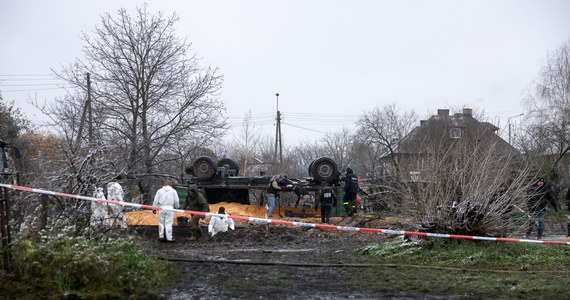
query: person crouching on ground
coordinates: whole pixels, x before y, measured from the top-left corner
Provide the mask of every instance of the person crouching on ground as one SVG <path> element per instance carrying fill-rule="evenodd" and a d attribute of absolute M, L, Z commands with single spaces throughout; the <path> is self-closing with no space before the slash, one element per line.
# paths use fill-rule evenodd
<path fill-rule="evenodd" d="M 154 198 L 153 206 L 163 208 L 159 211 L 158 216 L 159 240 L 162 241 L 166 240 L 168 242 L 174 242 L 173 237 L 173 220 L 174 212 L 164 209 L 175 209 L 179 208 L 179 200 L 177 192 L 172 187 L 172 181 L 166 180 L 164 183 L 162 188 L 158 190 Z M 152 212 L 156 214 L 156 210 Z"/>
<path fill-rule="evenodd" d="M 310 197 L 309 194 L 306 189 L 302 186 L 298 184 L 296 184 L 293 186 L 293 190 L 297 197 L 296 203 L 295 203 L 294 207 L 298 207 L 300 203 L 301 207 L 303 207 L 307 202 Z"/>
<path fill-rule="evenodd" d="M 207 212 L 209 211 L 209 206 L 207 201 L 203 195 L 198 191 L 198 185 L 190 185 L 186 199 L 185 210 Z M 205 216 L 192 214 L 190 222 L 190 235 L 189 240 L 195 240 L 203 238 L 202 231 L 199 224 L 200 220 L 205 218 Z"/>
<path fill-rule="evenodd" d="M 235 228 L 234 222 L 233 219 L 229 218 L 227 213 L 225 213 L 225 209 L 224 207 L 220 207 L 218 211 L 218 215 L 223 215 L 223 217 L 217 216 L 212 216 L 208 227 L 208 232 L 210 236 L 211 237 L 220 232 L 225 232 L 229 229 L 234 230 Z"/>

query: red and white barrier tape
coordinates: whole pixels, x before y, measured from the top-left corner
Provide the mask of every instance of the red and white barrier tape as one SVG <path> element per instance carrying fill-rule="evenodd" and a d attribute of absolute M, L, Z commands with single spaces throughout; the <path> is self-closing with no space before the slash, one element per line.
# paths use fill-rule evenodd
<path fill-rule="evenodd" d="M 544 244 L 555 244 L 570 245 L 570 242 L 559 241 L 537 240 L 522 239 L 489 237 L 432 233 L 404 231 L 382 229 L 366 228 L 341 226 L 317 224 L 313 223 L 295 222 L 280 220 L 238 216 L 231 216 L 227 216 L 232 219 L 262 223 L 270 223 L 306 227 L 322 228 L 331 229 L 381 233 L 397 235 L 422 236 L 442 238 L 464 239 L 509 242 L 520 242 Z M 122 202 L 91 197 L 76 195 L 61 193 L 39 189 L 4 184 L 0 184 L 1 187 L 30 192 L 78 199 L 132 207 L 151 210 L 162 210 L 190 214 L 208 216 L 223 216 L 218 214 L 205 212 L 174 209 L 165 209 L 158 207 L 138 204 L 126 202 Z"/>

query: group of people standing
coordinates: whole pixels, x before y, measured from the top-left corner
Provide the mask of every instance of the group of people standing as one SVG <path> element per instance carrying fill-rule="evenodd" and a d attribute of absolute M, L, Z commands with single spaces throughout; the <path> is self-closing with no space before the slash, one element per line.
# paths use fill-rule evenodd
<path fill-rule="evenodd" d="M 158 212 L 159 234 L 159 241 L 174 242 L 172 231 L 173 229 L 173 212 L 168 209 L 176 209 L 180 207 L 178 194 L 172 186 L 172 181 L 166 179 L 162 188 L 158 190 L 154 197 L 153 206 L 163 208 Z M 204 212 L 209 212 L 209 206 L 205 197 L 199 191 L 197 185 L 190 185 L 187 192 L 186 201 L 184 208 L 186 210 Z M 224 207 L 219 207 L 218 216 L 212 216 L 209 224 L 208 231 L 211 237 L 220 232 L 235 228 L 233 220 L 228 217 Z M 205 215 L 192 214 L 189 222 L 190 232 L 190 236 L 187 240 L 199 240 L 204 238 L 201 228 L 199 223 L 201 219 L 205 219 Z M 152 213 L 157 213 L 154 209 Z"/>
<path fill-rule="evenodd" d="M 156 192 L 152 206 L 163 208 L 158 211 L 158 222 L 159 240 L 166 242 L 174 242 L 173 235 L 173 226 L 174 212 L 171 210 L 180 208 L 180 200 L 177 192 L 173 187 L 173 182 L 170 180 L 166 180 L 161 188 Z M 123 212 L 123 205 L 103 203 L 98 201 L 91 202 L 91 218 L 90 222 L 92 226 L 96 226 L 103 225 L 117 227 L 124 229 L 127 228 L 127 222 Z M 104 189 L 101 187 L 96 188 L 94 195 L 95 198 L 123 202 L 124 192 L 121 184 L 124 179 L 122 175 L 118 175 L 107 186 L 107 197 L 105 197 Z M 204 196 L 198 190 L 198 185 L 191 185 L 188 189 L 187 195 L 184 207 L 185 210 L 208 212 L 209 206 Z M 221 216 L 213 216 L 210 221 L 208 232 L 211 236 L 229 229 L 235 229 L 233 220 L 229 219 L 224 207 L 220 207 L 218 213 Z M 191 215 L 190 222 L 190 235 L 189 240 L 199 239 L 203 238 L 203 234 L 199 224 L 200 220 L 206 217 L 203 215 Z M 153 210 L 153 214 L 157 214 L 157 210 Z"/>
<path fill-rule="evenodd" d="M 544 217 L 547 206 L 552 206 L 555 211 L 558 211 L 558 207 L 550 189 L 546 183 L 544 178 L 538 178 L 534 184 L 526 191 L 526 203 L 528 211 L 528 228 L 525 236 L 530 237 L 536 226 L 536 234 L 535 238 L 541 239 L 544 232 Z M 345 178 L 343 203 L 346 215 L 350 216 L 356 213 L 357 199 L 359 188 L 358 179 L 351 168 L 347 168 Z M 321 219 L 322 223 L 330 223 L 330 219 L 332 208 L 337 204 L 337 196 L 331 185 L 323 182 L 321 189 L 316 192 L 315 210 L 320 204 L 321 212 Z M 267 198 L 268 202 L 266 206 L 268 217 L 272 217 L 275 204 L 275 199 L 279 191 L 284 189 L 278 185 L 277 178 L 273 177 L 267 191 Z M 297 196 L 296 207 L 308 196 L 307 190 L 296 184 L 293 189 Z M 501 185 L 493 197 L 496 200 L 502 197 L 508 193 L 508 189 L 506 185 Z M 511 204 L 510 202 L 500 208 L 502 214 L 507 214 L 511 212 Z M 565 197 L 570 214 L 570 187 Z M 567 225 L 568 229 L 568 238 L 570 241 L 570 220 Z"/>
<path fill-rule="evenodd" d="M 174 242 L 173 235 L 174 212 L 171 210 L 180 208 L 180 200 L 171 180 L 166 180 L 161 188 L 156 192 L 152 206 L 163 208 L 158 211 L 158 221 L 159 241 Z M 101 203 L 95 200 L 92 204 L 91 224 L 95 226 L 100 224 L 128 228 L 122 205 Z M 315 209 L 321 208 L 321 221 L 329 224 L 333 206 L 337 204 L 337 195 L 330 184 L 323 182 L 316 195 Z M 346 214 L 350 216 L 356 213 L 356 198 L 358 190 L 358 180 L 351 169 L 347 167 L 343 202 Z M 198 185 L 189 185 L 185 204 L 183 209 L 192 211 L 209 212 L 209 207 L 207 200 L 198 190 Z M 233 219 L 228 218 L 224 207 L 219 207 L 218 215 L 211 218 L 208 228 L 208 232 L 211 236 L 229 229 L 234 229 Z M 278 176 L 273 176 L 266 192 L 267 198 L 266 209 L 268 218 L 272 218 L 276 199 L 280 191 L 285 189 L 279 185 Z M 107 185 L 107 194 L 108 200 L 123 202 L 124 193 L 121 183 L 124 179 L 122 175 L 118 175 Z M 203 234 L 199 224 L 206 216 L 193 214 L 189 219 L 190 235 L 189 240 L 202 239 Z M 306 205 L 310 197 L 308 192 L 301 184 L 287 186 L 298 196 L 294 207 Z M 93 196 L 99 199 L 105 199 L 104 188 L 98 187 Z M 153 210 L 153 214 L 157 214 L 157 210 Z"/>
<path fill-rule="evenodd" d="M 109 204 L 95 201 L 91 203 L 91 215 L 90 224 L 93 226 L 102 225 L 121 228 L 122 229 L 127 229 L 127 223 L 123 211 L 123 206 L 121 205 Z M 108 199 L 106 199 L 104 191 L 102 187 L 97 187 L 93 196 L 98 199 L 105 199 L 119 202 L 123 202 L 124 193 L 121 184 L 123 177 L 122 175 L 117 175 L 107 186 L 107 195 Z"/>
<path fill-rule="evenodd" d="M 330 223 L 330 218 L 333 208 L 337 203 L 337 197 L 332 185 L 326 182 L 322 182 L 321 187 L 316 193 L 315 209 L 321 208 L 321 219 L 322 223 Z M 347 168 L 345 178 L 343 204 L 346 215 L 351 216 L 357 212 L 357 197 L 359 189 L 358 178 L 351 168 Z M 266 192 L 267 202 L 265 206 L 268 218 L 272 218 L 275 206 L 275 202 L 279 192 L 287 189 L 280 186 L 278 180 L 278 175 L 271 178 Z M 294 206 L 297 207 L 308 202 L 309 194 L 307 190 L 300 184 L 286 186 L 296 194 L 297 198 L 296 202 Z"/>
<path fill-rule="evenodd" d="M 525 197 L 527 210 L 528 226 L 525 237 L 530 238 L 536 227 L 536 234 L 533 238 L 541 239 L 544 232 L 544 218 L 546 209 L 549 205 L 556 211 L 558 211 L 558 206 L 550 188 L 543 177 L 539 177 L 526 191 Z M 499 199 L 506 199 L 509 201 L 503 201 L 503 205 L 499 208 L 502 215 L 508 214 L 512 211 L 512 207 L 516 207 L 519 211 L 524 212 L 521 208 L 512 203 L 512 196 L 508 194 L 508 189 L 506 185 L 501 185 L 491 199 L 490 204 Z M 569 206 L 569 213 L 570 211 L 570 188 L 566 195 L 566 201 Z M 570 239 L 570 223 L 568 223 L 568 239 Z"/>
<path fill-rule="evenodd" d="M 543 178 L 538 178 L 534 184 L 527 190 L 526 201 L 528 212 L 529 226 L 525 236 L 530 237 L 536 225 L 536 238 L 541 239 L 544 231 L 544 217 L 546 208 L 549 204 L 558 212 L 558 207 L 550 189 Z M 170 210 L 179 208 L 180 204 L 177 191 L 172 187 L 172 181 L 166 179 L 162 188 L 157 191 L 152 206 L 164 208 L 158 212 L 158 218 L 159 240 L 169 242 L 174 242 L 172 230 L 174 213 Z M 92 207 L 91 224 L 112 226 L 126 229 L 127 224 L 123 211 L 123 205 L 110 204 L 94 201 Z M 322 223 L 329 224 L 332 210 L 338 201 L 336 193 L 330 184 L 323 182 L 320 189 L 316 193 L 315 210 L 320 206 Z M 358 179 L 351 168 L 346 168 L 343 203 L 346 215 L 350 216 L 356 213 L 357 194 L 359 190 Z M 184 209 L 192 211 L 209 212 L 209 206 L 206 199 L 198 190 L 198 185 L 191 185 L 188 189 Z M 218 233 L 234 228 L 233 220 L 227 217 L 224 206 L 219 208 L 218 215 L 211 218 L 208 228 L 208 233 L 212 236 Z M 276 198 L 279 192 L 285 189 L 278 184 L 278 178 L 274 176 L 270 181 L 267 191 L 267 217 L 272 219 Z M 124 177 L 119 174 L 107 187 L 107 194 L 108 200 L 123 202 L 123 189 L 120 184 Z M 203 238 L 203 234 L 199 224 L 200 220 L 206 217 L 203 215 L 191 215 L 190 222 L 190 240 Z M 305 204 L 310 196 L 306 189 L 300 185 L 288 186 L 297 196 L 296 206 Z M 498 199 L 507 193 L 507 186 L 501 185 L 494 197 Z M 99 199 L 105 199 L 103 188 L 98 187 L 93 196 Z M 565 197 L 570 213 L 570 187 Z M 568 239 L 570 239 L 570 221 L 568 227 Z M 505 208 L 506 213 L 511 208 Z"/>

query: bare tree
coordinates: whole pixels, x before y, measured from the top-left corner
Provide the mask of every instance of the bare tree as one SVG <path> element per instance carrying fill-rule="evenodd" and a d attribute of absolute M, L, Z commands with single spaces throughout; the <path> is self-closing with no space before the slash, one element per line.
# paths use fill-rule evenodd
<path fill-rule="evenodd" d="M 314 157 L 317 158 L 320 156 L 326 156 L 331 158 L 337 163 L 340 170 L 342 170 L 349 166 L 352 162 L 353 158 L 353 153 L 354 137 L 346 127 L 336 132 L 325 135 L 320 141 L 323 146 L 323 152 L 321 155 Z"/>
<path fill-rule="evenodd" d="M 236 146 L 236 150 L 233 155 L 237 160 L 241 168 L 242 175 L 246 176 L 251 175 L 249 168 L 251 164 L 255 164 L 256 156 L 258 145 L 261 139 L 260 130 L 253 120 L 251 111 L 248 111 L 244 116 L 242 127 L 239 137 L 236 138 L 234 142 Z"/>
<path fill-rule="evenodd" d="M 115 172 L 123 171 L 136 177 L 147 176 L 155 174 L 162 161 L 183 160 L 191 155 L 191 151 L 219 136 L 225 131 L 224 104 L 216 98 L 223 78 L 214 70 L 201 68 L 187 41 L 179 39 L 175 34 L 176 14 L 166 18 L 161 12 L 152 15 L 145 4 L 132 18 L 125 9 L 119 9 L 117 17 L 106 14 L 101 18 L 102 24 L 91 36 L 84 33 L 82 38 L 86 45 L 83 50 L 85 58 L 57 73 L 59 77 L 76 86 L 84 94 L 91 90 L 91 95 L 80 97 L 75 95 L 66 102 L 60 100 L 49 112 L 59 124 L 70 129 L 69 134 L 75 136 L 83 132 L 79 139 L 70 137 L 70 141 L 87 140 L 97 132 L 99 139 L 95 142 L 113 149 L 123 157 Z M 90 105 L 88 111 L 94 114 L 88 134 L 82 131 L 84 105 Z M 144 194 L 148 196 L 152 182 L 144 177 L 141 185 Z M 89 73 L 91 86 L 84 77 Z M 73 107 L 75 112 L 64 116 Z"/>
<path fill-rule="evenodd" d="M 360 144 L 369 146 L 375 148 L 374 152 L 379 153 L 388 153 L 393 159 L 394 168 L 399 172 L 399 165 L 397 158 L 394 154 L 400 141 L 411 131 L 417 119 L 417 115 L 413 111 L 409 112 L 402 112 L 394 103 L 380 108 L 378 107 L 364 114 L 357 123 L 358 127 L 357 139 Z"/>
<path fill-rule="evenodd" d="M 538 78 L 529 91 L 525 103 L 528 109 L 524 122 L 524 129 L 520 131 L 517 141 L 520 147 L 524 149 L 529 159 L 535 161 L 538 168 L 542 168 L 549 175 L 550 179 L 558 184 L 562 174 L 560 161 L 570 152 L 570 41 L 567 42 L 547 56 L 546 62 L 541 70 Z"/>
<path fill-rule="evenodd" d="M 426 229 L 434 232 L 479 235 L 513 233 L 513 224 L 509 222 L 510 212 L 518 207 L 524 207 L 526 192 L 530 183 L 531 168 L 523 165 L 507 152 L 498 151 L 499 144 L 494 140 L 478 143 L 472 143 L 464 139 L 459 139 L 442 148 L 442 141 L 434 140 L 421 145 L 423 151 L 410 160 L 416 160 L 416 165 L 422 165 L 420 180 L 410 180 L 403 178 L 396 184 L 391 186 L 391 193 L 398 195 L 396 203 L 390 203 L 411 214 Z M 496 190 L 503 184 L 509 189 L 503 195 Z"/>

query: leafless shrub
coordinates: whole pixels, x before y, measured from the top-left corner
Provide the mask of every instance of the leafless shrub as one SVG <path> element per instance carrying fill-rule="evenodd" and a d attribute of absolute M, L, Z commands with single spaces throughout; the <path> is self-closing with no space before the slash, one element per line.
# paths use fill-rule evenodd
<path fill-rule="evenodd" d="M 390 191 L 396 196 L 397 202 L 392 204 L 411 215 L 427 230 L 444 233 L 482 235 L 507 233 L 512 231 L 513 224 L 509 221 L 511 212 L 523 206 L 525 193 L 528 187 L 530 169 L 520 162 L 514 156 L 501 153 L 498 148 L 498 143 L 472 143 L 460 139 L 445 147 L 440 143 L 424 144 L 424 151 L 407 159 L 407 170 L 418 170 L 411 173 L 401 173 L 396 184 L 390 186 Z M 508 189 L 505 193 L 498 193 L 498 188 L 502 185 L 506 185 Z"/>

